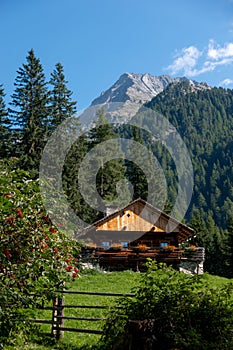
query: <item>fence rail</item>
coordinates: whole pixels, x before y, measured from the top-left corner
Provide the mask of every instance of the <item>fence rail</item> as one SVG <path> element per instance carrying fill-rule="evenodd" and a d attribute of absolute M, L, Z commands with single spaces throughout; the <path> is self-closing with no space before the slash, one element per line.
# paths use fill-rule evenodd
<path fill-rule="evenodd" d="M 66 308 L 67 309 L 103 309 L 107 310 L 114 309 L 120 309 L 120 306 L 102 305 L 65 305 L 64 298 L 64 294 L 84 295 L 110 297 L 120 297 L 124 296 L 128 297 L 132 297 L 135 295 L 133 293 L 129 293 L 123 294 L 124 293 L 101 292 L 79 291 L 57 291 L 61 296 L 57 297 L 54 301 L 52 306 L 43 306 L 39 309 L 44 310 L 52 310 L 52 317 L 50 320 L 40 319 L 31 319 L 32 322 L 40 324 L 51 324 L 51 334 L 56 336 L 57 339 L 59 339 L 63 336 L 65 331 L 72 332 L 77 332 L 84 333 L 97 334 L 102 335 L 103 331 L 99 329 L 94 329 L 74 327 L 65 327 L 64 320 L 86 321 L 93 322 L 103 321 L 107 319 L 104 317 L 87 317 L 65 316 L 64 312 Z"/>
<path fill-rule="evenodd" d="M 121 293 L 104 292 L 97 292 L 81 291 L 73 291 L 66 290 L 62 291 L 57 291 L 57 293 L 68 294 L 75 294 L 90 295 L 107 296 L 119 296 L 117 297 L 124 296 L 132 297 L 135 295 L 132 293 L 125 293 L 127 294 Z"/>

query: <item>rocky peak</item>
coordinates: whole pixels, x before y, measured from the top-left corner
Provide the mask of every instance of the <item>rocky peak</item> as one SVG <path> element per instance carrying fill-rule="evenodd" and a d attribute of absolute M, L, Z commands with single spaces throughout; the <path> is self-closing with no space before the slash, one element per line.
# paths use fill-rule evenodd
<path fill-rule="evenodd" d="M 91 105 L 94 105 L 112 102 L 124 102 L 128 101 L 139 103 L 144 103 L 149 101 L 159 93 L 163 91 L 169 84 L 178 80 L 166 75 L 158 76 L 154 76 L 148 73 L 144 74 L 123 73 L 120 77 L 112 87 L 107 90 L 102 92 L 101 95 L 94 100 Z"/>
<path fill-rule="evenodd" d="M 142 105 L 152 100 L 156 96 L 167 88 L 171 84 L 176 84 L 186 82 L 189 86 L 189 91 L 191 92 L 202 89 L 211 89 L 206 83 L 199 83 L 184 77 L 180 78 L 174 78 L 168 75 L 155 76 L 148 73 L 143 74 L 124 73 L 120 77 L 108 90 L 102 92 L 100 96 L 93 100 L 91 104 L 93 108 L 98 105 L 106 104 L 107 105 L 115 103 L 115 106 L 120 103 L 120 115 L 119 110 L 115 113 L 114 111 L 108 112 L 108 116 L 115 122 L 120 123 L 124 123 L 131 119 Z M 183 93 L 188 93 L 185 89 Z"/>

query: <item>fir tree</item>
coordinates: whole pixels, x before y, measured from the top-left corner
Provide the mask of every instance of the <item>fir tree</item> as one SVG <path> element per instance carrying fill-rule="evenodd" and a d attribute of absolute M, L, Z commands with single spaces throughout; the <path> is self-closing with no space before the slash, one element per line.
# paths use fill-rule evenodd
<path fill-rule="evenodd" d="M 89 150 L 95 147 L 95 157 L 92 161 L 92 169 L 98 169 L 96 180 L 96 184 L 97 190 L 100 196 L 106 203 L 109 201 L 114 201 L 115 205 L 119 207 L 123 204 L 129 194 L 126 187 L 121 180 L 125 179 L 125 169 L 123 157 L 123 153 L 119 154 L 119 150 L 120 149 L 116 150 L 114 142 L 109 144 L 107 151 L 106 148 L 105 141 L 117 138 L 117 134 L 115 133 L 112 125 L 111 125 L 106 117 L 106 114 L 104 108 L 102 108 L 97 111 L 97 119 L 94 128 L 90 131 L 88 135 L 90 140 L 89 143 Z M 103 162 L 106 154 L 112 159 L 107 162 Z M 117 183 L 120 183 L 124 187 L 124 191 L 121 187 L 117 192 Z M 120 158 L 115 158 L 117 151 Z"/>
<path fill-rule="evenodd" d="M 31 49 L 26 58 L 26 63 L 22 65 L 17 72 L 17 76 L 15 82 L 15 90 L 12 96 L 11 106 L 13 106 L 10 112 L 14 122 L 15 132 L 16 130 L 18 135 L 17 146 L 20 159 L 20 163 L 21 167 L 31 172 L 32 177 L 35 177 L 38 173 L 38 167 L 42 151 L 46 141 L 47 135 L 48 113 L 48 92 L 42 65 L 41 64 L 39 59 L 35 57 L 33 49 Z"/>
<path fill-rule="evenodd" d="M 79 172 L 81 163 L 86 154 L 88 145 L 87 138 L 86 134 L 82 134 L 78 139 L 72 146 L 67 154 L 63 168 L 63 188 L 66 194 L 69 203 L 71 207 L 79 218 L 86 222 L 91 223 L 97 219 L 98 215 L 85 201 L 80 191 L 79 176 Z M 78 230 L 82 229 L 82 227 L 79 227 Z"/>
<path fill-rule="evenodd" d="M 80 137 L 72 146 L 66 158 L 63 175 L 63 186 L 69 202 L 78 217 L 90 224 L 103 216 L 108 202 L 113 202 L 115 207 L 120 207 L 129 202 L 131 198 L 125 178 L 125 170 L 123 156 L 120 151 L 119 159 L 115 159 L 116 152 L 115 145 L 110 143 L 107 151 L 104 142 L 109 140 L 116 139 L 117 135 L 105 115 L 105 110 L 101 109 L 97 111 L 97 118 L 92 129 L 86 135 L 80 131 Z M 91 154 L 89 159 L 85 164 L 83 158 Z M 110 161 L 106 162 L 105 157 L 106 153 L 110 157 Z M 96 190 L 102 200 L 96 196 Z"/>
<path fill-rule="evenodd" d="M 51 74 L 50 84 L 52 85 L 52 89 L 50 93 L 50 131 L 54 131 L 59 124 L 60 124 L 67 118 L 74 116 L 76 109 L 76 102 L 71 100 L 72 92 L 65 85 L 69 82 L 65 80 L 64 69 L 61 63 L 57 63 L 54 70 Z"/>
<path fill-rule="evenodd" d="M 126 154 L 126 175 L 133 187 L 134 191 L 133 195 L 133 199 L 136 199 L 140 197 L 145 200 L 149 200 L 150 203 L 161 209 L 164 209 L 165 192 L 164 183 L 160 172 L 158 167 L 157 160 L 152 151 L 150 135 L 144 130 L 140 129 L 136 127 L 132 127 L 131 132 L 128 136 L 135 142 L 132 147 L 128 147 Z"/>
<path fill-rule="evenodd" d="M 233 278 L 233 216 L 230 216 L 229 221 L 228 219 L 228 224 L 226 232 L 226 236 L 225 238 L 223 248 L 224 246 L 223 253 L 224 251 L 225 273 L 224 275 L 229 278 Z"/>
<path fill-rule="evenodd" d="M 10 131 L 10 127 L 11 123 L 8 117 L 8 115 L 5 104 L 4 99 L 5 94 L 2 85 L 0 85 L 0 158 L 4 158 L 8 156 L 10 153 L 10 135 L 11 135 Z"/>
<path fill-rule="evenodd" d="M 127 150 L 127 156 L 126 165 L 127 167 L 126 174 L 130 182 L 133 186 L 134 190 L 133 200 L 134 198 L 134 200 L 140 197 L 145 200 L 147 200 L 148 194 L 148 187 L 147 180 L 146 176 L 142 170 L 139 165 L 140 165 L 141 161 L 143 161 L 140 157 L 138 150 L 137 149 L 136 155 L 130 146 Z M 134 126 L 132 131 L 131 129 L 131 135 L 133 140 L 141 145 L 143 145 L 143 140 L 141 134 L 141 130 L 135 127 Z M 136 160 L 137 158 L 137 164 L 132 161 L 129 160 L 131 157 Z"/>

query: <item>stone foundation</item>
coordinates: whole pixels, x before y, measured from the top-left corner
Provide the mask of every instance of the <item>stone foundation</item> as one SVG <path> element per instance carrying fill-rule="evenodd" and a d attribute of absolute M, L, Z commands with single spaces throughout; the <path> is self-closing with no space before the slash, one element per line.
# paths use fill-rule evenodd
<path fill-rule="evenodd" d="M 203 263 L 204 261 L 199 262 L 195 261 L 184 261 L 180 263 L 179 267 L 179 271 L 182 272 L 189 274 L 203 274 L 204 270 L 203 269 Z"/>
<path fill-rule="evenodd" d="M 205 256 L 205 249 L 202 247 L 198 247 L 192 251 L 187 249 L 185 253 L 186 253 L 186 258 L 182 259 L 179 265 L 179 270 L 188 274 L 203 274 L 204 270 L 203 269 L 204 260 Z"/>

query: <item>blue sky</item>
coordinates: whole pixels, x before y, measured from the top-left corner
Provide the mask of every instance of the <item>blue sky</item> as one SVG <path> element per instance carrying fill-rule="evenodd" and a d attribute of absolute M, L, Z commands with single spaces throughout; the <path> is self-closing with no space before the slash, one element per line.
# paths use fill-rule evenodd
<path fill-rule="evenodd" d="M 73 99 L 78 101 L 78 110 L 86 107 L 104 90 L 110 87 L 124 72 L 139 73 L 150 73 L 154 75 L 169 74 L 176 76 L 186 76 L 199 81 L 206 81 L 211 85 L 233 88 L 233 0 L 95 0 L 0 0 L 0 31 L 1 35 L 0 80 L 5 89 L 7 103 L 13 92 L 17 69 L 24 63 L 29 50 L 33 48 L 37 57 L 39 57 L 44 68 L 47 80 L 57 62 L 61 62 L 64 67 L 66 78 L 69 82 L 68 86 L 73 92 Z"/>

